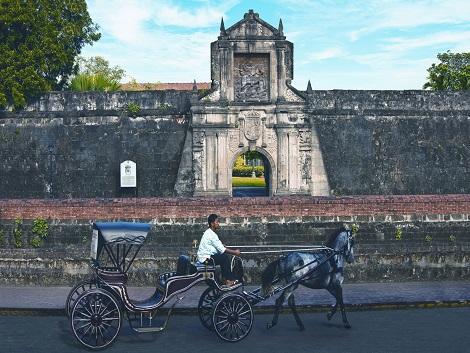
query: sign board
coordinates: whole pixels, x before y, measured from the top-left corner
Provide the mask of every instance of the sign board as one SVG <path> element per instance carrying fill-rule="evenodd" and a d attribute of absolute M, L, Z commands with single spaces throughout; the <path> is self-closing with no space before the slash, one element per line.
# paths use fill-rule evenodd
<path fill-rule="evenodd" d="M 121 187 L 136 187 L 137 185 L 136 164 L 135 162 L 129 160 L 123 161 L 120 166 L 120 183 Z"/>

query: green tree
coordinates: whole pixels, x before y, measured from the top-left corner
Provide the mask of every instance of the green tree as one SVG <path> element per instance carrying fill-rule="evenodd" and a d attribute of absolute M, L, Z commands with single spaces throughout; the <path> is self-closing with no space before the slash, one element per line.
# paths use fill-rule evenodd
<path fill-rule="evenodd" d="M 111 67 L 109 61 L 104 58 L 100 56 L 96 56 L 88 58 L 85 58 L 80 55 L 77 59 L 77 63 L 79 67 L 79 73 L 92 75 L 97 74 L 101 74 L 113 80 L 118 82 L 122 80 L 125 75 L 125 70 L 118 66 Z"/>
<path fill-rule="evenodd" d="M 438 54 L 437 57 L 441 62 L 437 64 L 434 64 L 427 70 L 429 74 L 428 77 L 428 82 L 424 83 L 423 89 L 440 90 L 466 90 L 470 89 L 470 53 L 452 53 L 448 50 L 447 52 Z"/>
<path fill-rule="evenodd" d="M 28 98 L 36 97 L 47 91 L 62 89 L 69 80 L 69 76 L 78 70 L 74 60 L 85 44 L 91 44 L 100 38 L 97 25 L 93 23 L 89 15 L 85 0 L 0 0 L 0 108 L 12 103 L 16 110 L 24 107 Z"/>
<path fill-rule="evenodd" d="M 114 91 L 120 89 L 120 80 L 125 76 L 125 71 L 118 66 L 111 67 L 108 61 L 102 57 L 97 56 L 86 59 L 82 57 L 78 57 L 77 62 L 79 69 L 79 73 L 71 79 L 69 88 L 74 91 Z"/>

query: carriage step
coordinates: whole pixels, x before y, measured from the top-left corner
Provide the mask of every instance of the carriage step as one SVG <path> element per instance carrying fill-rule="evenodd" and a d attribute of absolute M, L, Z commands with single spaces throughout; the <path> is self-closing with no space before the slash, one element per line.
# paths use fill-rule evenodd
<path fill-rule="evenodd" d="M 150 327 L 134 328 L 134 330 L 140 333 L 141 333 L 160 332 L 164 330 L 166 326 L 166 323 L 164 326 L 158 327 Z"/>

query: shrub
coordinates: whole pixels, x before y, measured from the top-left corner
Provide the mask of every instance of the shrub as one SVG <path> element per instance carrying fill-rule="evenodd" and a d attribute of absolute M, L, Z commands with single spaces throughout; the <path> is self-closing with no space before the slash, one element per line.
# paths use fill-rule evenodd
<path fill-rule="evenodd" d="M 135 103 L 136 102 L 132 102 L 128 104 L 126 108 L 127 113 L 131 116 L 134 116 L 139 113 L 141 108 L 140 108 L 139 104 Z"/>
<path fill-rule="evenodd" d="M 32 232 L 34 236 L 31 240 L 31 245 L 36 248 L 41 246 L 43 244 L 43 240 L 47 238 L 49 226 L 46 220 L 42 218 L 36 218 L 33 222 Z"/>
<path fill-rule="evenodd" d="M 256 177 L 260 177 L 264 175 L 264 167 L 262 166 L 253 167 L 249 166 L 235 166 L 233 169 L 232 176 L 247 177 L 251 177 L 254 169 Z"/>

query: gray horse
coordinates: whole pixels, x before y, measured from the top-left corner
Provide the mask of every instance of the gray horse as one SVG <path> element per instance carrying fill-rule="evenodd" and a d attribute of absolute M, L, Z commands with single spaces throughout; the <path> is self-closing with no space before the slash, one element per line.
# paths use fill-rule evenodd
<path fill-rule="evenodd" d="M 336 298 L 336 302 L 327 315 L 329 321 L 336 312 L 339 304 L 342 315 L 343 323 L 345 328 L 351 328 L 346 316 L 344 307 L 342 290 L 344 259 L 349 263 L 354 262 L 354 254 L 353 252 L 354 240 L 350 232 L 343 228 L 339 231 L 332 234 L 325 245 L 333 250 L 321 250 L 311 253 L 306 253 L 296 252 L 290 253 L 269 264 L 262 274 L 262 294 L 267 295 L 272 289 L 273 281 L 279 280 L 276 284 L 282 285 L 294 282 L 305 276 L 307 276 L 294 285 L 285 289 L 276 301 L 272 322 L 267 324 L 267 329 L 277 325 L 279 312 L 285 300 L 287 300 L 300 330 L 304 330 L 304 326 L 296 310 L 293 291 L 297 288 L 299 283 L 311 289 L 326 289 Z M 307 275 L 311 270 L 311 274 Z"/>

